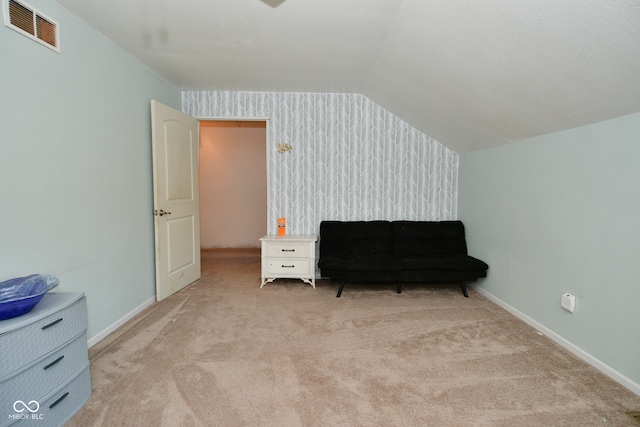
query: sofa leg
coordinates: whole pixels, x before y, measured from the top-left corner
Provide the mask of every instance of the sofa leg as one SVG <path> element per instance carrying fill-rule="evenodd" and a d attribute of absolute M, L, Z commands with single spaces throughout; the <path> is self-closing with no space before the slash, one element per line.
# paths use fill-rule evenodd
<path fill-rule="evenodd" d="M 400 294 L 401 294 L 401 285 L 400 281 L 397 285 L 397 293 Z"/>
<path fill-rule="evenodd" d="M 345 285 L 345 282 L 342 282 L 339 288 L 338 293 L 337 292 L 336 298 L 340 298 L 342 291 Z"/>
<path fill-rule="evenodd" d="M 465 284 L 464 283 L 460 283 L 460 287 L 464 296 L 468 298 L 468 295 Z"/>

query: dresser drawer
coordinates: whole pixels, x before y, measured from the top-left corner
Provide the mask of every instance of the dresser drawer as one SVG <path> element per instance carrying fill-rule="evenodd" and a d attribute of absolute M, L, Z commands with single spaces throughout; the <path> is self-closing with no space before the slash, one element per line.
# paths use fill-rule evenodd
<path fill-rule="evenodd" d="M 305 258 L 309 256 L 309 245 L 304 243 L 281 243 L 269 243 L 267 246 L 267 257 L 272 258 Z"/>
<path fill-rule="evenodd" d="M 267 274 L 271 275 L 284 277 L 290 275 L 294 275 L 298 276 L 301 275 L 305 276 L 309 274 L 309 260 L 303 259 L 294 259 L 296 260 L 288 259 L 272 259 L 267 262 Z"/>
<path fill-rule="evenodd" d="M 45 400 L 39 402 L 39 409 L 36 413 L 28 415 L 38 417 L 35 419 L 20 419 L 12 424 L 9 424 L 13 427 L 32 426 L 45 426 L 49 427 L 62 426 L 87 402 L 91 395 L 90 370 L 88 362 L 86 367 L 67 382 L 55 392 L 46 397 Z"/>
<path fill-rule="evenodd" d="M 0 377 L 0 382 L 15 370 L 27 365 L 74 338 L 87 329 L 87 318 L 86 299 L 83 297 L 73 304 L 59 311 L 25 326 L 0 335 Z"/>
<path fill-rule="evenodd" d="M 1 383 L 0 388 L 0 416 L 6 418 L 4 413 L 18 400 L 28 402 L 33 400 L 40 401 L 50 392 L 54 390 L 79 371 L 89 362 L 88 357 L 86 333 L 81 333 L 78 337 L 60 349 L 46 356 L 23 371 L 17 371 L 16 375 Z"/>

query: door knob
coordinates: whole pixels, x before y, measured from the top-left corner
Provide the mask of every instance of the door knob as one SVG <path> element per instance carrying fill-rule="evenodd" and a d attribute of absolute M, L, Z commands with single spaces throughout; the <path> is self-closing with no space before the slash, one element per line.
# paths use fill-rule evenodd
<path fill-rule="evenodd" d="M 155 216 L 171 215 L 171 212 L 165 211 L 162 209 L 158 210 L 154 210 L 153 212 Z"/>

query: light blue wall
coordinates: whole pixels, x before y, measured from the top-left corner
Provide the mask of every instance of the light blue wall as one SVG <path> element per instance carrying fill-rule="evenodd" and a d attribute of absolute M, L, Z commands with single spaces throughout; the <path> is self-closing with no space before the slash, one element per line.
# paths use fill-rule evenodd
<path fill-rule="evenodd" d="M 635 383 L 640 385 L 640 308 L 640 276 L 637 268 L 640 262 L 640 113 L 604 122 L 521 141 L 501 147 L 466 153 L 460 156 L 459 177 L 459 217 L 467 224 L 469 252 L 486 261 L 490 266 L 487 278 L 478 283 L 481 288 L 559 335 Z M 560 297 L 565 291 L 577 296 L 577 308 L 574 315 L 560 308 Z"/>
<path fill-rule="evenodd" d="M 4 26 L 0 27 L 0 236 L 0 280 L 35 273 L 48 273 L 58 276 L 61 282 L 56 291 L 84 291 L 88 297 L 89 317 L 89 339 L 155 295 L 154 268 L 150 126 L 150 100 L 155 99 L 179 109 L 181 105 L 180 90 L 165 80 L 57 4 L 49 0 L 29 0 L 28 3 L 59 23 L 61 32 L 61 54 L 36 43 Z"/>

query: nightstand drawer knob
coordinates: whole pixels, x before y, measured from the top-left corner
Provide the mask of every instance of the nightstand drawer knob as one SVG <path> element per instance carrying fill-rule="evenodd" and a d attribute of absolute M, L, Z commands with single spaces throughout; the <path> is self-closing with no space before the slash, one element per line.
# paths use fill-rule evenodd
<path fill-rule="evenodd" d="M 42 327 L 41 329 L 44 330 L 53 326 L 61 322 L 62 322 L 63 318 L 60 318 Z"/>
<path fill-rule="evenodd" d="M 63 401 L 69 394 L 69 392 L 66 392 L 58 399 L 49 406 L 49 409 L 51 409 Z"/>
<path fill-rule="evenodd" d="M 64 357 L 64 355 L 62 355 L 52 362 L 43 367 L 44 370 L 48 369 L 60 362 Z"/>

